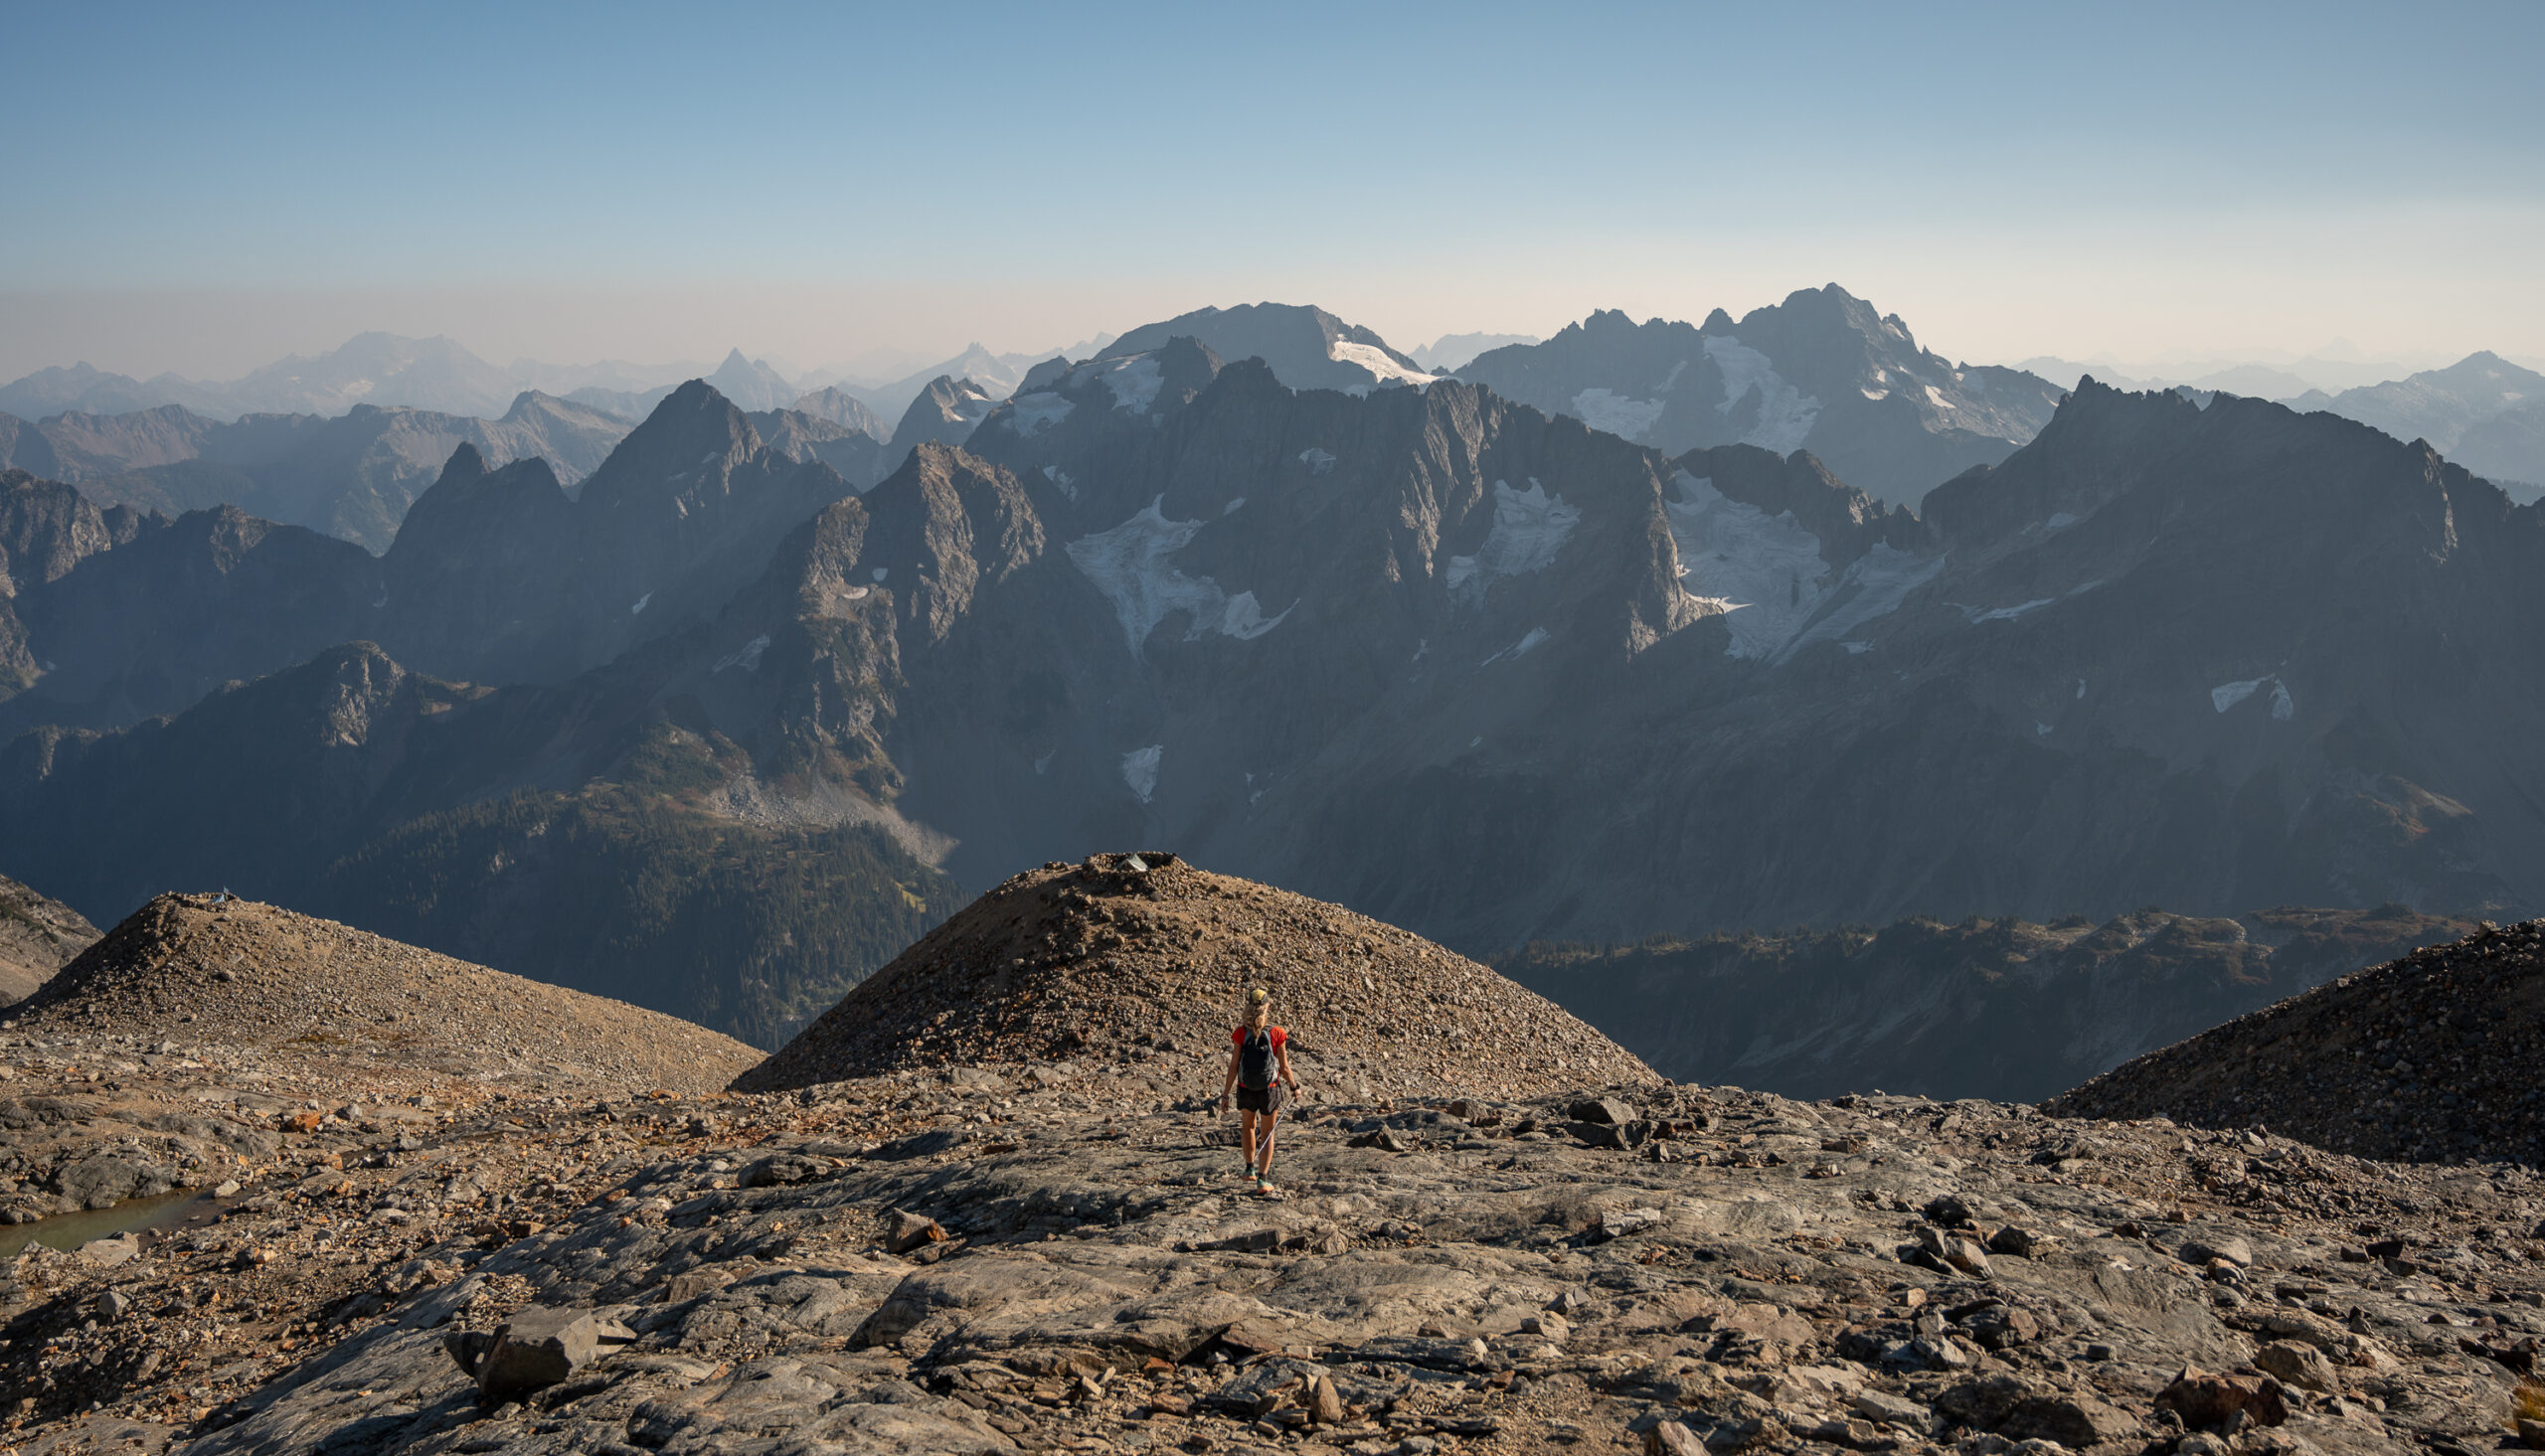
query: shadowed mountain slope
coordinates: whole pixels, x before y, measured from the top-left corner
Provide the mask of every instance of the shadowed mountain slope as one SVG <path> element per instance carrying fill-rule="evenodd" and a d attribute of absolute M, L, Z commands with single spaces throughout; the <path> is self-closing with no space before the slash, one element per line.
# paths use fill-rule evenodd
<path fill-rule="evenodd" d="M 2234 921 L 2138 910 L 2097 926 L 2082 915 L 2048 925 L 2011 919 L 1906 920 L 1876 929 L 1736 933 L 1607 948 L 1540 944 L 1498 959 L 1506 974 L 1574 1011 L 1679 1081 L 1728 1082 L 1799 1097 L 1877 1090 L 1947 1099 L 2038 1100 L 2138 1055 L 2354 969 L 2472 929 L 2471 923 L 2388 906 L 2369 911 L 2278 909 Z"/>

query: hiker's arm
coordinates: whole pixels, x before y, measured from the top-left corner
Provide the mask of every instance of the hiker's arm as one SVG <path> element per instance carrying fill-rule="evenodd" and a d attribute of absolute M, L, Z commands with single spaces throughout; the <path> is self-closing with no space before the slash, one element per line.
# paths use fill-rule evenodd
<path fill-rule="evenodd" d="M 1294 1095 L 1298 1092 L 1298 1083 L 1288 1061 L 1286 1042 L 1275 1048 L 1275 1055 L 1278 1061 L 1280 1077 Z"/>
<path fill-rule="evenodd" d="M 1242 1049 L 1233 1047 L 1225 1076 L 1223 1090 L 1220 1096 L 1224 1104 L 1229 1101 L 1240 1073 Z"/>

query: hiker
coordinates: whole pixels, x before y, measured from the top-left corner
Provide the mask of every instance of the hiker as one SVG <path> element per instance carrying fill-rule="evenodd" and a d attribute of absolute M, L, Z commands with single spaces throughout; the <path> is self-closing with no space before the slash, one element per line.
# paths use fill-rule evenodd
<path fill-rule="evenodd" d="M 1245 1176 L 1255 1182 L 1258 1195 L 1270 1197 L 1275 1192 L 1268 1177 L 1273 1158 L 1276 1120 L 1283 1101 L 1283 1087 L 1295 1096 L 1298 1087 L 1287 1057 L 1285 1029 L 1270 1024 L 1269 992 L 1259 985 L 1247 994 L 1247 1022 L 1233 1030 L 1233 1050 L 1221 1100 L 1221 1111 L 1230 1109 L 1232 1087 L 1241 1116 L 1243 1149 L 1246 1160 Z M 1259 1118 L 1262 1133 L 1260 1162 L 1257 1153 Z"/>

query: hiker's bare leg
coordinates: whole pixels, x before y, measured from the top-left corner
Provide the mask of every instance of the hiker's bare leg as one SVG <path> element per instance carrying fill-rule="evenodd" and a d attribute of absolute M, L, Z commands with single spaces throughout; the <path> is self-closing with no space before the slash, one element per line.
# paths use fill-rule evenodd
<path fill-rule="evenodd" d="M 1258 1180 L 1269 1180 L 1270 1168 L 1273 1158 L 1278 1112 L 1269 1112 L 1264 1115 L 1261 1160 L 1257 1167 Z"/>
<path fill-rule="evenodd" d="M 1242 1145 L 1248 1168 L 1253 1169 L 1257 1167 L 1257 1136 L 1258 1114 L 1251 1110 L 1241 1111 Z"/>

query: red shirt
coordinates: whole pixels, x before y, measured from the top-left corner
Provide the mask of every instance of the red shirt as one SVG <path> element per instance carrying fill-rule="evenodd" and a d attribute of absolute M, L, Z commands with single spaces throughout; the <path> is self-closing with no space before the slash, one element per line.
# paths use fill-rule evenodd
<path fill-rule="evenodd" d="M 1277 1026 L 1268 1027 L 1272 1048 L 1277 1054 L 1284 1046 L 1286 1041 L 1285 1029 Z M 1234 1047 L 1243 1047 L 1252 1029 L 1245 1027 L 1239 1027 L 1233 1030 L 1232 1039 Z"/>

